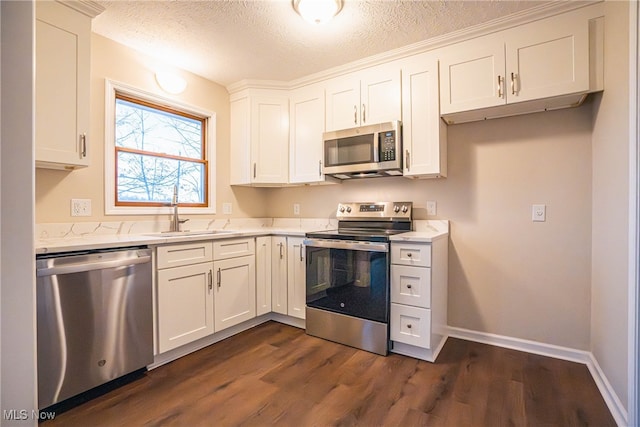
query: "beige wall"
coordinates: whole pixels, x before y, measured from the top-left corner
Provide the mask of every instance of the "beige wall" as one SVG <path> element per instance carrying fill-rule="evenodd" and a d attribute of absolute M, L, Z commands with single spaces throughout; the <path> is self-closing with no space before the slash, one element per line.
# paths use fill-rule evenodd
<path fill-rule="evenodd" d="M 449 324 L 453 326 L 585 350 L 589 349 L 590 310 L 591 210 L 591 106 L 586 105 L 581 108 L 452 126 L 448 130 L 448 179 L 412 181 L 404 178 L 384 178 L 347 182 L 335 186 L 269 190 L 269 217 L 292 216 L 292 203 L 300 203 L 302 216 L 332 217 L 338 201 L 410 200 L 417 204 L 416 218 L 425 218 L 425 201 L 437 200 L 437 218 L 451 220 L 449 259 Z M 531 204 L 547 204 L 547 222 L 532 223 Z"/>
<path fill-rule="evenodd" d="M 90 146 L 91 166 L 71 172 L 40 169 L 36 169 L 36 223 L 158 219 L 152 216 L 144 217 L 104 216 L 104 107 L 105 77 L 164 97 L 170 96 L 160 90 L 155 82 L 154 71 L 159 62 L 149 57 L 103 37 L 92 34 L 91 90 L 91 117 Z M 263 217 L 266 212 L 263 191 L 250 188 L 230 188 L 229 182 L 229 96 L 226 88 L 190 73 L 180 72 L 188 84 L 184 93 L 175 97 L 179 102 L 215 112 L 217 116 L 217 215 L 222 216 L 222 202 L 233 203 L 233 217 Z M 72 198 L 92 199 L 92 217 L 70 217 L 70 202 Z"/>
<path fill-rule="evenodd" d="M 606 2 L 605 43 L 605 90 L 600 101 L 594 107 L 593 154 L 593 184 L 592 293 L 591 350 L 622 403 L 627 406 L 628 305 L 629 183 L 629 45 L 628 40 L 629 6 L 628 2 Z"/>

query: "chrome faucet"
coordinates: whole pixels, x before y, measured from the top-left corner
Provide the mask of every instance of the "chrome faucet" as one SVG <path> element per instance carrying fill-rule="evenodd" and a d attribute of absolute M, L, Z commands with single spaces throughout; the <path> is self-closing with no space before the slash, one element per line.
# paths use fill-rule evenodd
<path fill-rule="evenodd" d="M 181 231 L 180 229 L 180 225 L 188 221 L 188 219 L 180 220 L 178 210 L 178 188 L 176 184 L 174 187 L 173 196 L 171 204 L 173 208 L 173 217 L 171 222 L 170 231 L 177 232 Z"/>

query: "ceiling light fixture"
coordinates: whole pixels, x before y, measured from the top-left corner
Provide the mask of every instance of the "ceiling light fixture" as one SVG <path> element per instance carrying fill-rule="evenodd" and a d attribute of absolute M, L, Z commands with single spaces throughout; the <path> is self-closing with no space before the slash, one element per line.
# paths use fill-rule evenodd
<path fill-rule="evenodd" d="M 343 5 L 343 0 L 292 0 L 294 10 L 307 21 L 316 24 L 321 24 L 327 22 L 332 18 L 339 13 Z"/>
<path fill-rule="evenodd" d="M 155 73 L 155 77 L 156 81 L 160 87 L 162 89 L 166 92 L 172 94 L 178 94 L 182 93 L 185 89 L 187 84 L 185 79 L 184 79 L 178 75 L 168 71 L 160 70 Z"/>

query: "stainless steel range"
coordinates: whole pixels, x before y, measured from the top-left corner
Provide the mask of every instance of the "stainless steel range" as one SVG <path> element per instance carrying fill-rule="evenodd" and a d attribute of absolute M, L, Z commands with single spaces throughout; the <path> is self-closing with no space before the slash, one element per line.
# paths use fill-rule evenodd
<path fill-rule="evenodd" d="M 304 243 L 306 250 L 306 330 L 308 334 L 383 355 L 387 355 L 389 342 L 390 248 L 390 235 L 411 231 L 412 202 L 369 202 L 364 203 L 342 203 L 338 205 L 336 216 L 339 221 L 337 230 L 324 231 L 307 233 Z"/>

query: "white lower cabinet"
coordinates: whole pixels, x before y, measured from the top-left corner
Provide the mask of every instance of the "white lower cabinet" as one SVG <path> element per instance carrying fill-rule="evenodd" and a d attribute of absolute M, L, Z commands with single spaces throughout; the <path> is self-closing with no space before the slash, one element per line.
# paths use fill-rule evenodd
<path fill-rule="evenodd" d="M 272 311 L 272 254 L 272 236 L 263 236 L 256 238 L 256 300 L 256 315 L 259 316 L 268 313 Z"/>
<path fill-rule="evenodd" d="M 157 353 L 164 353 L 255 317 L 256 313 L 256 283 L 255 238 L 232 239 L 213 242 L 209 241 L 160 246 L 156 249 L 157 317 Z"/>
<path fill-rule="evenodd" d="M 279 314 L 288 315 L 288 295 L 287 264 L 287 238 L 282 236 L 272 236 L 272 266 L 271 270 L 272 296 L 272 311 Z"/>
<path fill-rule="evenodd" d="M 157 247 L 157 312 L 158 352 L 162 353 L 181 346 L 214 333 L 214 326 L 212 277 L 213 271 L 212 242 L 200 242 L 193 244 L 183 244 Z"/>
<path fill-rule="evenodd" d="M 214 300 L 215 304 L 215 328 L 216 332 L 254 318 L 256 314 L 255 257 L 252 255 L 215 261 L 216 279 Z"/>
<path fill-rule="evenodd" d="M 448 239 L 440 238 L 429 243 L 391 242 L 391 292 L 390 327 L 391 351 L 433 362 L 446 341 L 447 309 Z"/>
<path fill-rule="evenodd" d="M 293 237 L 287 237 L 288 246 L 287 251 L 288 255 L 287 270 L 287 315 L 303 319 L 305 319 L 306 305 L 306 298 L 305 253 L 305 248 L 303 244 L 303 238 Z"/>

